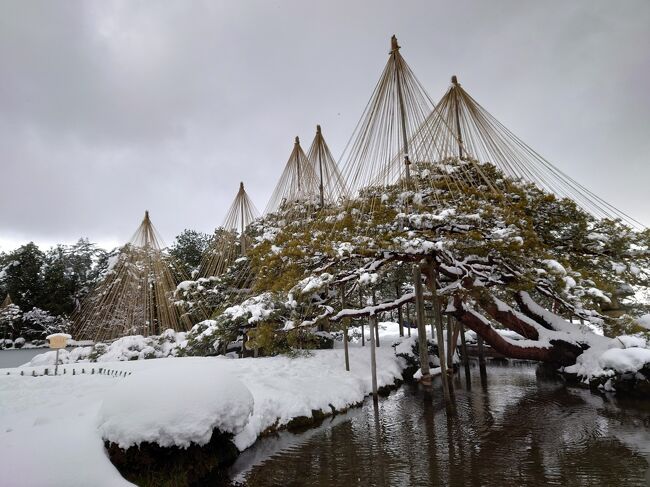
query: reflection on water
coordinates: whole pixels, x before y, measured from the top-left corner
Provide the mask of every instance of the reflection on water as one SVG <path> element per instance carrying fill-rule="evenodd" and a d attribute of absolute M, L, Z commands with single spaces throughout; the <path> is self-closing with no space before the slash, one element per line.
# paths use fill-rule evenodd
<path fill-rule="evenodd" d="M 650 405 L 646 403 L 606 399 L 584 390 L 565 388 L 561 383 L 537 380 L 533 366 L 489 366 L 486 387 L 481 387 L 477 368 L 472 370 L 472 389 L 466 389 L 464 378 L 455 380 L 455 409 L 446 412 L 439 379 L 429 394 L 417 386 L 404 386 L 379 403 L 376 409 L 370 400 L 361 408 L 327 421 L 320 427 L 301 434 L 284 433 L 261 441 L 239 458 L 232 471 L 235 480 L 249 486 L 345 486 L 364 485 L 418 486 L 437 485 L 462 486 L 496 485 L 500 486 L 543 485 L 581 486 L 606 485 L 619 486 L 650 485 Z"/>

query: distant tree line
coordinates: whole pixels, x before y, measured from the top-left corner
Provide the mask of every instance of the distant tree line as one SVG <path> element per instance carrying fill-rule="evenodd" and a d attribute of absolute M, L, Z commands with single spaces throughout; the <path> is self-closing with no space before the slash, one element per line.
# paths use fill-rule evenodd
<path fill-rule="evenodd" d="M 71 316 L 84 298 L 103 277 L 109 268 L 111 259 L 120 249 L 107 251 L 83 238 L 73 245 L 57 245 L 43 252 L 33 241 L 9 252 L 0 252 L 0 347 L 22 346 L 25 341 L 43 340 L 50 333 L 69 330 Z M 201 257 L 208 244 L 209 236 L 193 230 L 184 230 L 175 240 L 169 251 L 170 255 L 189 276 L 199 265 Z M 7 295 L 12 303 L 8 304 Z"/>

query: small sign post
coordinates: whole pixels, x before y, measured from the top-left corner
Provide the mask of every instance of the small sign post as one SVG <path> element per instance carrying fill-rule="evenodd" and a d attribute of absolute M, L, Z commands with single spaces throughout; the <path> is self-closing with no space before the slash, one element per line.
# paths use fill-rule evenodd
<path fill-rule="evenodd" d="M 56 349 L 55 370 L 55 375 L 57 375 L 59 358 L 59 353 L 60 349 L 65 348 L 67 344 L 68 339 L 72 339 L 70 335 L 62 333 L 58 333 L 47 336 L 46 338 L 49 342 L 50 349 Z"/>

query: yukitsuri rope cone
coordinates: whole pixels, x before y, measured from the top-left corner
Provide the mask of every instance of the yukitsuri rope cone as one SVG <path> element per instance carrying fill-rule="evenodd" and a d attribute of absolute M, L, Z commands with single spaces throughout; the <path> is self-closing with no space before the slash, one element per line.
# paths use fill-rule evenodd
<path fill-rule="evenodd" d="M 249 238 L 245 232 L 249 224 L 258 217 L 258 211 L 245 190 L 243 182 L 241 182 L 238 192 L 226 215 L 223 225 L 217 229 L 208 249 L 205 253 L 202 260 L 199 274 L 203 277 L 217 277 L 227 270 L 230 265 L 238 258 L 246 255 L 247 250 L 250 246 Z"/>
<path fill-rule="evenodd" d="M 434 161 L 441 161 L 454 156 L 464 161 L 475 161 L 480 164 L 491 163 L 500 169 L 508 176 L 536 184 L 540 188 L 561 198 L 565 197 L 571 199 L 586 211 L 599 218 L 619 218 L 625 223 L 634 227 L 644 226 L 637 221 L 603 200 L 549 162 L 522 141 L 478 103 L 460 84 L 456 76 L 452 76 L 450 87 L 432 111 L 426 122 L 417 133 L 411 143 L 416 146 L 418 153 L 427 154 L 426 159 Z"/>
<path fill-rule="evenodd" d="M 310 160 L 301 148 L 299 138 L 295 136 L 295 141 L 293 149 L 282 174 L 268 202 L 265 210 L 265 214 L 274 212 L 284 207 L 297 203 L 302 203 L 310 205 L 317 204 L 319 197 L 319 179 L 313 166 Z"/>
<path fill-rule="evenodd" d="M 338 197 L 347 196 L 347 192 L 345 183 L 338 166 L 322 134 L 321 126 L 317 125 L 316 134 L 308 152 L 308 157 L 311 162 L 318 177 L 319 183 L 319 203 L 321 208 L 330 203 L 335 203 Z"/>
<path fill-rule="evenodd" d="M 114 263 L 102 281 L 85 299 L 73 317 L 75 339 L 87 339 L 97 341 L 108 341 L 127 335 L 157 335 L 170 328 L 177 331 L 186 331 L 191 327 L 191 321 L 173 301 L 173 295 L 180 272 L 174 269 L 169 258 L 163 250 L 164 246 L 146 211 L 143 221 L 130 241 L 119 252 Z"/>
<path fill-rule="evenodd" d="M 13 304 L 13 302 L 9 294 L 7 294 L 2 303 L 1 305 L 0 303 L 0 309 L 6 308 L 7 307 Z"/>

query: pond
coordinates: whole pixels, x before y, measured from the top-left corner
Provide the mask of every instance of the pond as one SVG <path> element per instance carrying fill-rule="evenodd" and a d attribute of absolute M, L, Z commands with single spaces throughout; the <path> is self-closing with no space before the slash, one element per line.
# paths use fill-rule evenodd
<path fill-rule="evenodd" d="M 16 367 L 28 363 L 31 359 L 37 355 L 50 351 L 50 348 L 28 348 L 26 349 L 9 349 L 0 351 L 0 368 L 5 368 Z"/>
<path fill-rule="evenodd" d="M 235 485 L 260 486 L 420 486 L 437 485 L 460 486 L 513 486 L 530 485 L 587 486 L 599 485 L 633 486 L 650 485 L 650 403 L 603 397 L 586 390 L 565 387 L 561 382 L 537 378 L 535 366 L 525 364 L 507 366 L 489 365 L 486 382 L 482 384 L 477 369 L 473 368 L 471 387 L 467 387 L 463 377 L 455 378 L 455 407 L 447 413 L 443 400 L 440 379 L 436 380 L 430 392 L 417 385 L 404 385 L 374 405 L 372 400 L 366 400 L 362 407 L 325 421 L 321 426 L 299 434 L 286 432 L 263 439 L 241 455 L 230 471 Z"/>

